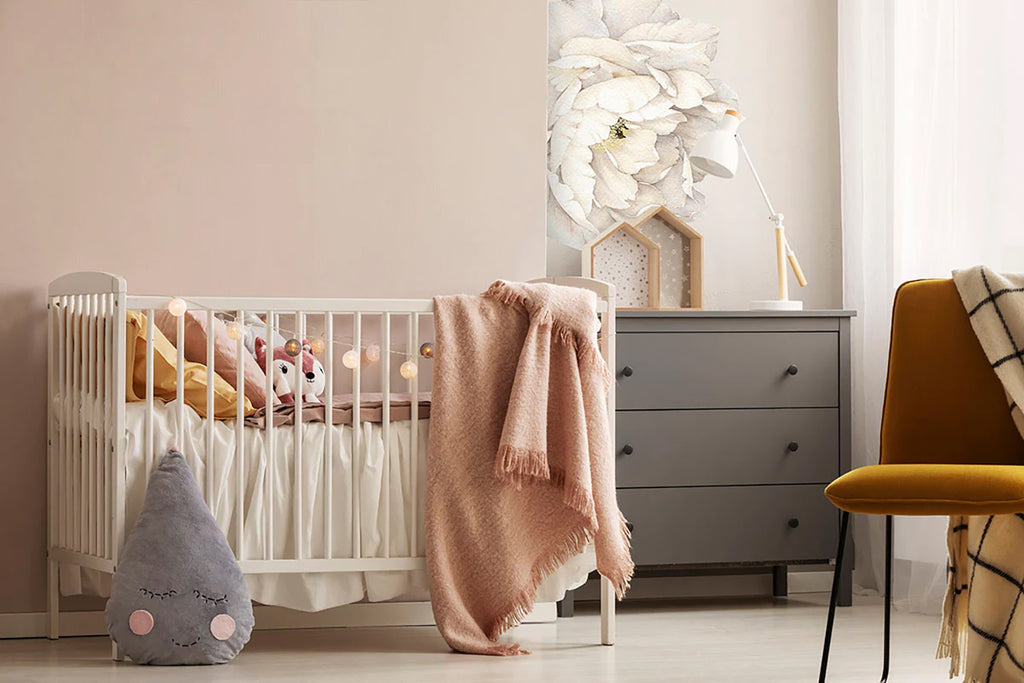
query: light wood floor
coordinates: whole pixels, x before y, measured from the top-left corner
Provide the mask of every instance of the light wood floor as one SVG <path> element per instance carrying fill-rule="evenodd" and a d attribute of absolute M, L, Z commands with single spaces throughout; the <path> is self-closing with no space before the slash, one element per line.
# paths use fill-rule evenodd
<path fill-rule="evenodd" d="M 40 639 L 0 641 L 0 680 L 75 682 L 108 680 L 211 681 L 441 681 L 445 683 L 573 681 L 674 681 L 783 683 L 816 680 L 825 615 L 826 595 L 808 594 L 779 599 L 763 598 L 676 601 L 669 603 L 628 603 L 620 605 L 617 646 L 598 646 L 599 620 L 594 607 L 578 606 L 576 617 L 549 624 L 522 626 L 513 634 L 533 655 L 505 659 L 451 654 L 434 627 L 257 632 L 236 661 L 222 666 L 195 668 L 146 667 L 109 661 L 109 642 L 104 638 L 68 638 L 55 642 Z M 881 656 L 881 601 L 858 598 L 854 607 L 839 609 L 829 681 L 878 681 Z M 901 683 L 946 681 L 946 663 L 933 660 L 939 618 L 894 613 L 893 670 L 889 680 Z"/>

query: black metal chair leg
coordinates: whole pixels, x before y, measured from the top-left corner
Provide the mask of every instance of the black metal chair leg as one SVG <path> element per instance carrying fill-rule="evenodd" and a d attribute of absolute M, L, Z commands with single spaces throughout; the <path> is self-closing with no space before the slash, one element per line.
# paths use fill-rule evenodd
<path fill-rule="evenodd" d="M 831 592 L 819 677 L 819 683 L 825 683 L 829 654 L 839 590 L 840 577 L 842 566 L 844 550 L 849 524 L 850 513 L 844 510 L 841 515 L 839 542 L 836 558 L 836 563 Z"/>
<path fill-rule="evenodd" d="M 889 674 L 890 654 L 891 626 L 892 582 L 893 548 L 893 516 L 886 516 L 885 561 L 885 585 L 884 622 L 883 665 L 881 683 L 886 683 Z"/>

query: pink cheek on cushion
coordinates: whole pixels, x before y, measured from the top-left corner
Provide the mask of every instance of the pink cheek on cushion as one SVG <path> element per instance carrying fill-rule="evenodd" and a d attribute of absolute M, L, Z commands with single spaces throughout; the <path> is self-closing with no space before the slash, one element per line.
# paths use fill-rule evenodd
<path fill-rule="evenodd" d="M 154 628 L 154 619 L 151 613 L 145 610 L 136 610 L 129 616 L 129 622 L 130 630 L 135 634 L 141 636 L 147 635 Z"/>
<path fill-rule="evenodd" d="M 211 634 L 218 640 L 224 641 L 230 638 L 234 633 L 236 626 L 235 620 L 227 614 L 219 614 L 212 619 L 210 625 Z"/>

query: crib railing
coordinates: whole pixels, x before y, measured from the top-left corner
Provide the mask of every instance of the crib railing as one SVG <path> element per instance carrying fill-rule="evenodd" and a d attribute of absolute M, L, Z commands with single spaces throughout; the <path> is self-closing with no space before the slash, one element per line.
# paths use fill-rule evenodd
<path fill-rule="evenodd" d="M 56 586 L 56 562 L 61 560 L 110 572 L 115 566 L 124 530 L 123 506 L 118 504 L 118 492 L 124 488 L 123 446 L 123 405 L 125 377 L 124 280 L 100 273 L 83 273 L 65 277 L 51 285 L 48 303 L 48 386 L 49 412 L 48 429 L 49 545 L 62 551 L 56 558 L 51 551 L 50 582 Z"/>
<path fill-rule="evenodd" d="M 395 352 L 416 363 L 420 334 L 420 315 L 433 313 L 431 300 L 327 299 L 248 299 L 189 297 L 186 306 L 207 318 L 207 329 L 213 331 L 216 313 L 226 313 L 243 322 L 248 311 L 260 314 L 266 322 L 268 340 L 277 334 L 302 341 L 307 337 L 307 316 L 320 316 L 324 351 L 320 358 L 327 379 L 323 399 L 328 423 L 332 413 L 337 373 L 349 373 L 352 397 L 351 462 L 350 491 L 336 492 L 333 488 L 333 430 L 324 429 L 324 456 L 322 462 L 323 552 L 314 557 L 304 543 L 308 523 L 301 482 L 305 466 L 302 439 L 304 398 L 301 391 L 295 392 L 294 425 L 276 428 L 270 409 L 264 421 L 265 465 L 268 470 L 264 479 L 263 558 L 254 560 L 245 545 L 246 441 L 244 437 L 244 406 L 241 400 L 236 401 L 235 430 L 235 470 L 234 551 L 245 573 L 328 572 L 419 569 L 425 565 L 419 549 L 420 503 L 418 474 L 420 459 L 425 456 L 425 444 L 419 444 L 419 373 L 403 380 L 411 397 L 409 486 L 412 498 L 408 551 L 395 555 L 391 551 L 391 400 L 394 393 L 392 356 Z M 362 444 L 361 409 L 365 368 L 361 360 L 365 337 L 363 321 L 375 318 L 380 321 L 380 367 L 379 383 L 382 395 L 383 468 L 382 541 L 383 557 L 364 557 L 361 512 L 363 502 L 360 481 Z M 293 552 L 286 557 L 275 553 L 275 516 L 284 511 L 276 510 L 272 488 L 279 477 L 273 430 L 294 429 L 291 478 L 292 488 Z M 141 310 L 147 319 L 145 460 L 148 474 L 164 449 L 153 441 L 153 321 L 157 312 L 169 307 L 171 297 L 127 296 L 128 310 Z M 333 513 L 336 495 L 349 499 L 351 506 L 351 552 L 338 555 L 333 546 Z M 336 322 L 339 317 L 351 327 L 351 337 L 342 342 L 361 356 L 353 368 L 336 369 Z M 187 408 L 184 398 L 185 343 L 177 343 L 177 443 L 182 443 Z M 215 420 L 205 419 L 207 463 L 204 490 L 207 503 L 213 504 L 216 475 L 212 460 Z M 403 350 L 392 348 L 392 330 L 398 318 L 404 318 L 408 341 Z M 216 372 L 213 335 L 209 333 L 205 363 L 210 373 Z M 214 415 L 215 402 L 213 382 L 207 382 L 206 415 Z M 185 339 L 185 317 L 177 317 L 177 340 Z M 268 398 L 274 395 L 274 373 L 268 370 L 266 390 Z M 236 386 L 244 386 L 242 362 L 237 364 Z M 295 372 L 302 377 L 302 354 L 295 356 Z M 236 342 L 239 359 L 245 352 L 241 336 Z M 286 317 L 294 322 L 286 329 L 281 321 Z M 268 348 L 268 369 L 273 350 Z"/>

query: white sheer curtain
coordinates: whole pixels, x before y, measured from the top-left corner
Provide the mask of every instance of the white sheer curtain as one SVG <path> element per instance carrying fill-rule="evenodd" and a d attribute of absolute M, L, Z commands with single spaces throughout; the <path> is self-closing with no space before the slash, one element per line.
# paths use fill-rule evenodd
<path fill-rule="evenodd" d="M 839 0 L 839 103 L 841 144 L 845 306 L 859 311 L 853 327 L 853 465 L 876 464 L 892 297 L 899 282 L 920 277 L 948 277 L 951 269 L 982 263 L 1010 273 L 1024 270 L 1024 1 L 1008 0 Z M 894 596 L 897 606 L 916 611 L 939 612 L 945 581 L 944 518 L 900 518 L 896 519 Z M 869 589 L 881 586 L 883 550 L 882 519 L 859 516 L 854 521 L 858 584 Z"/>

